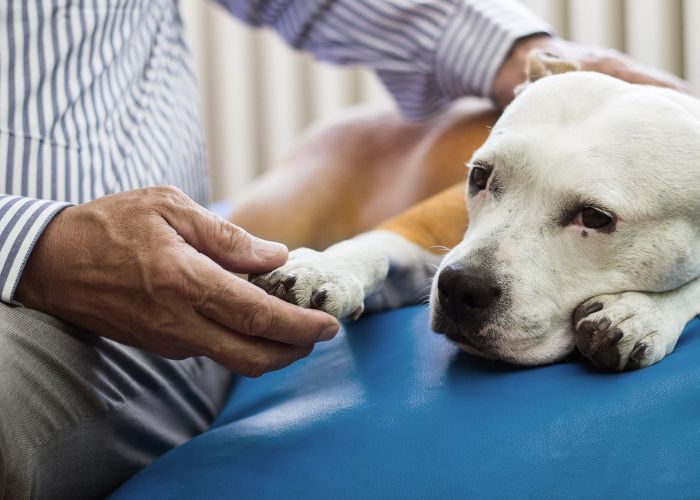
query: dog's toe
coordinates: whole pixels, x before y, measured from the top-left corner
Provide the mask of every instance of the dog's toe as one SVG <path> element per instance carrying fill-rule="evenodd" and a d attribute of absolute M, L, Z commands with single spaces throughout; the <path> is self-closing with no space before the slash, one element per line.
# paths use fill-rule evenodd
<path fill-rule="evenodd" d="M 598 311 L 602 310 L 603 306 L 603 302 L 591 301 L 587 301 L 582 304 L 574 310 L 573 320 L 575 325 L 579 323 L 582 319 Z"/>
<path fill-rule="evenodd" d="M 616 370 L 620 364 L 621 359 L 621 355 L 619 347 L 619 343 L 624 335 L 623 330 L 616 328 L 603 335 L 602 335 L 595 350 L 588 357 L 595 366 L 607 370 Z"/>
<path fill-rule="evenodd" d="M 316 291 L 311 295 L 310 304 L 311 308 L 318 309 L 322 308 L 328 296 L 328 291 L 325 289 L 320 289 Z"/>
<path fill-rule="evenodd" d="M 595 354 L 604 342 L 612 323 L 610 319 L 606 316 L 591 317 L 592 314 L 602 310 L 604 304 L 597 302 L 587 305 L 585 304 L 576 310 L 574 317 L 579 319 L 575 323 L 575 331 L 576 341 L 579 349 L 585 356 L 589 357 Z"/>

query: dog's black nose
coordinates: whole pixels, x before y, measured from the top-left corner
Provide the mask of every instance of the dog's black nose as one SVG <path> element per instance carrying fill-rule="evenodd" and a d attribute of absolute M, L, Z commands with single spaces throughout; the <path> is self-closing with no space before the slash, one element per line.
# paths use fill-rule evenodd
<path fill-rule="evenodd" d="M 438 278 L 438 297 L 440 305 L 446 314 L 456 321 L 461 321 L 485 313 L 494 305 L 502 292 L 488 272 L 477 266 L 464 266 L 458 263 L 447 265 L 441 272 Z"/>

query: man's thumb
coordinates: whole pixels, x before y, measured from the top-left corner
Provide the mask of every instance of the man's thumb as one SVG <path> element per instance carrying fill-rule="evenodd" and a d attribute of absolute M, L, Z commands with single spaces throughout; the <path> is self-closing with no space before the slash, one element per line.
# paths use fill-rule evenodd
<path fill-rule="evenodd" d="M 185 196 L 181 203 L 177 203 L 172 211 L 164 211 L 163 216 L 171 227 L 191 246 L 230 271 L 249 274 L 269 271 L 284 264 L 288 256 L 288 250 L 286 246 L 280 243 L 260 239 L 248 233 L 243 229 L 216 215 L 204 209 Z"/>

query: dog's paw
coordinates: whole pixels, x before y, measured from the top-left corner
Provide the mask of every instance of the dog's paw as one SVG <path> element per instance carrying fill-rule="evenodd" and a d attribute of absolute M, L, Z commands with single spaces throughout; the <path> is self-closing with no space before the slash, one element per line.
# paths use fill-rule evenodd
<path fill-rule="evenodd" d="M 269 273 L 249 276 L 249 280 L 272 295 L 299 306 L 325 311 L 339 319 L 350 317 L 356 320 L 364 311 L 364 290 L 361 282 L 351 271 L 345 258 L 334 256 L 304 248 L 300 248 L 290 252 L 289 259 L 285 265 Z"/>
<path fill-rule="evenodd" d="M 586 301 L 575 310 L 573 320 L 576 340 L 579 351 L 596 366 L 603 369 L 617 371 L 638 369 L 656 363 L 672 351 L 682 329 L 673 319 L 673 313 L 669 310 L 662 294 L 650 294 L 635 292 L 622 293 L 597 296 Z"/>

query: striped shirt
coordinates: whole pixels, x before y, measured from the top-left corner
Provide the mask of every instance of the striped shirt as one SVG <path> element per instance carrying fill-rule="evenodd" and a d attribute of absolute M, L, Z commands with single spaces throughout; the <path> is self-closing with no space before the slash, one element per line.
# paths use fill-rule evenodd
<path fill-rule="evenodd" d="M 116 192 L 158 184 L 175 184 L 200 204 L 207 204 L 208 186 L 197 90 L 176 0 L 11 0 L 0 3 L 0 300 L 13 304 L 13 295 L 27 259 L 41 232 L 59 210 Z M 516 38 L 549 31 L 549 27 L 514 0 L 216 0 L 247 24 L 273 28 L 293 47 L 310 52 L 320 59 L 343 64 L 360 64 L 374 69 L 397 101 L 404 116 L 419 120 L 440 111 L 450 100 L 466 94 L 488 96 L 496 72 Z"/>

